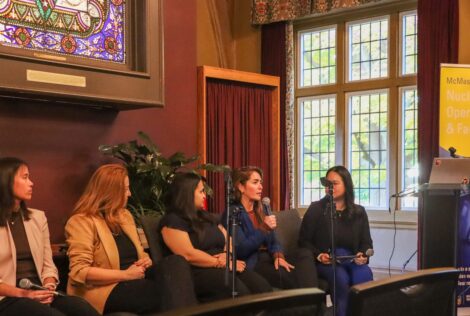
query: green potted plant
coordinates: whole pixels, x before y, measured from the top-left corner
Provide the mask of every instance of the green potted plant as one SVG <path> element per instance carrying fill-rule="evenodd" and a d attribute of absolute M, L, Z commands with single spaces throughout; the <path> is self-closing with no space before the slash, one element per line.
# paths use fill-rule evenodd
<path fill-rule="evenodd" d="M 151 215 L 160 216 L 165 213 L 165 205 L 164 203 L 169 186 L 176 172 L 181 171 L 197 172 L 203 169 L 209 171 L 213 171 L 218 172 L 227 170 L 230 167 L 210 164 L 198 165 L 193 168 L 199 158 L 198 156 L 186 157 L 182 152 L 177 152 L 168 157 L 164 157 L 152 140 L 141 130 L 138 134 L 138 140 L 132 140 L 128 142 L 115 145 L 100 145 L 99 150 L 104 154 L 122 160 L 128 171 L 130 184 L 131 196 L 128 201 L 128 208 L 137 221 L 141 215 Z M 212 190 L 207 185 L 206 188 L 207 193 L 211 196 Z"/>

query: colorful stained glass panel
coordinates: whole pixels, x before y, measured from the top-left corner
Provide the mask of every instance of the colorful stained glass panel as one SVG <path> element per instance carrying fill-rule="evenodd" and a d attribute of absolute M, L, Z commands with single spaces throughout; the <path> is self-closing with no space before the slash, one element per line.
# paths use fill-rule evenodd
<path fill-rule="evenodd" d="M 125 0 L 0 0 L 0 45 L 50 53 L 81 57 L 124 64 L 126 55 L 125 38 Z"/>

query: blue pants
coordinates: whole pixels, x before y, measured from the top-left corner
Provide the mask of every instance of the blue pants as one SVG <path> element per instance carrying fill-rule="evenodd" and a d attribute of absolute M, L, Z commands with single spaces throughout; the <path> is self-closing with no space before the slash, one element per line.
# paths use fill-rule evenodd
<path fill-rule="evenodd" d="M 373 280 L 372 272 L 368 265 L 356 265 L 352 260 L 348 260 L 336 264 L 336 299 L 334 303 L 336 307 L 336 316 L 345 316 L 347 311 L 349 288 L 354 285 Z M 330 288 L 332 300 L 333 300 L 333 272 L 332 265 L 328 265 L 317 263 L 317 270 L 320 277 L 327 280 Z M 338 248 L 335 255 L 339 256 L 352 255 L 352 252 L 343 248 Z"/>

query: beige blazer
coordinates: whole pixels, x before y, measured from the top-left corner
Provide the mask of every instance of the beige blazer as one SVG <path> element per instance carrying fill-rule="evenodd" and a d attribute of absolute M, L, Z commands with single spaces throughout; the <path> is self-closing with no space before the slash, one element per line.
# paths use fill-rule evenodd
<path fill-rule="evenodd" d="M 53 262 L 52 253 L 50 243 L 49 231 L 46 217 L 43 211 L 33 209 L 29 209 L 31 212 L 30 219 L 24 221 L 25 230 L 38 276 L 43 284 L 46 278 L 52 277 L 59 281 L 58 271 Z M 17 261 L 15 244 L 8 225 L 4 227 L 0 227 L 0 282 L 14 286 L 16 286 L 16 277 Z M 5 297 L 0 296 L 0 300 Z"/>
<path fill-rule="evenodd" d="M 67 294 L 80 296 L 87 300 L 98 312 L 102 313 L 107 299 L 111 291 L 119 283 L 113 283 L 106 285 L 93 285 L 86 282 L 88 272 L 91 267 L 97 267 L 107 269 L 120 269 L 119 255 L 117 246 L 111 231 L 103 218 L 96 216 L 89 216 L 81 214 L 76 214 L 69 219 L 65 227 L 66 241 L 68 245 L 68 254 L 70 263 L 69 270 L 69 277 L 67 287 Z M 148 256 L 144 251 L 139 239 L 135 223 L 129 211 L 123 210 L 121 214 L 123 223 L 121 227 L 123 231 L 131 240 L 136 248 L 139 259 Z"/>

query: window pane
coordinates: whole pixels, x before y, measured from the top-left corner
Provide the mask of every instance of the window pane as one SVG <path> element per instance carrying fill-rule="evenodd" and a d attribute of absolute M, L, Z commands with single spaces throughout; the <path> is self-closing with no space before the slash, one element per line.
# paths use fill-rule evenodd
<path fill-rule="evenodd" d="M 416 88 L 408 88 L 402 90 L 402 161 L 402 177 L 401 190 L 414 187 L 418 185 L 418 180 L 419 170 L 417 156 L 417 133 L 418 115 L 417 117 L 418 99 Z M 401 208 L 405 210 L 408 209 L 416 210 L 418 205 L 418 197 L 410 197 L 401 198 Z"/>
<path fill-rule="evenodd" d="M 413 11 L 412 13 L 404 14 L 401 19 L 402 27 L 402 53 L 402 75 L 417 74 L 417 13 Z"/>
<path fill-rule="evenodd" d="M 301 67 L 301 72 L 302 76 L 300 80 L 300 87 L 330 84 L 336 83 L 336 27 L 326 28 L 300 33 L 301 49 L 300 53 Z"/>
<path fill-rule="evenodd" d="M 301 115 L 300 119 L 301 125 L 301 157 L 300 161 L 301 177 L 301 198 L 300 205 L 308 205 L 313 201 L 319 199 L 324 195 L 324 191 L 320 183 L 320 177 L 323 177 L 328 169 L 335 165 L 335 134 L 336 128 L 335 124 L 336 114 L 336 100 L 334 96 L 322 96 L 301 100 L 300 107 Z"/>
<path fill-rule="evenodd" d="M 371 20 L 354 23 L 349 24 L 348 30 L 349 34 L 349 50 L 350 54 L 349 67 L 349 81 L 388 77 L 388 18 L 383 18 L 378 20 Z"/>
<path fill-rule="evenodd" d="M 356 202 L 366 207 L 381 208 L 386 208 L 388 202 L 386 198 L 387 194 L 388 144 L 388 94 L 385 92 L 364 92 L 366 93 L 350 96 L 348 99 L 349 106 L 350 142 L 350 168 L 354 181 L 356 198 Z"/>

